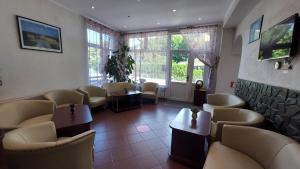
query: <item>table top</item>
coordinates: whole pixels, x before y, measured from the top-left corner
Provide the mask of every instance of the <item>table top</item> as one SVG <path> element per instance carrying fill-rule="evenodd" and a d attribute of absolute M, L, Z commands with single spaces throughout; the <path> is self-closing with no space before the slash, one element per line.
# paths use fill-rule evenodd
<path fill-rule="evenodd" d="M 187 132 L 192 133 L 203 136 L 208 136 L 210 133 L 211 113 L 205 111 L 199 110 L 197 119 L 194 123 L 194 121 L 192 121 L 192 114 L 191 110 L 187 108 L 183 108 L 177 115 L 174 120 L 170 123 L 170 127 L 173 129 L 175 129 Z"/>
<path fill-rule="evenodd" d="M 90 123 L 93 121 L 89 107 L 86 105 L 75 105 L 75 111 L 73 115 L 72 114 L 70 111 L 70 107 L 69 106 L 58 108 L 56 109 L 53 117 L 52 120 L 55 124 L 56 129 L 58 129 L 70 127 L 78 125 Z"/>
<path fill-rule="evenodd" d="M 124 96 L 135 95 L 140 94 L 143 92 L 136 90 L 129 90 L 126 94 L 125 90 L 121 90 L 123 91 L 119 91 L 111 92 L 110 95 L 113 96 Z"/>

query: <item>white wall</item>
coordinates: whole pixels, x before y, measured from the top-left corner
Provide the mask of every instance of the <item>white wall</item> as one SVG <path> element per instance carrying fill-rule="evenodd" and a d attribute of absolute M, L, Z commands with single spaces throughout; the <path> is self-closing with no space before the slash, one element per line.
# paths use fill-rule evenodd
<path fill-rule="evenodd" d="M 234 89 L 230 87 L 230 82 L 232 81 L 236 81 L 238 74 L 240 62 L 241 54 L 235 49 L 236 47 L 241 48 L 237 45 L 234 45 L 234 41 L 235 29 L 223 29 L 222 42 L 221 41 L 220 58 L 217 74 L 216 93 L 233 93 Z"/>
<path fill-rule="evenodd" d="M 253 22 L 262 15 L 264 15 L 263 27 L 262 28 L 263 31 L 269 28 L 277 23 L 294 14 L 300 12 L 300 0 L 262 0 L 249 14 L 239 25 L 237 29 L 236 36 L 242 35 L 243 41 L 243 45 L 241 63 L 239 71 L 239 78 L 272 85 L 284 87 L 297 90 L 300 90 L 300 82 L 299 78 L 300 68 L 300 51 L 298 48 L 298 53 L 295 59 L 295 64 L 293 65 L 293 69 L 287 72 L 280 70 L 274 70 L 274 61 L 265 61 L 261 62 L 257 60 L 258 56 L 259 46 L 259 41 L 253 42 L 255 43 L 248 44 L 248 40 L 250 25 Z"/>
<path fill-rule="evenodd" d="M 74 88 L 87 83 L 87 70 L 85 53 L 85 35 L 84 22 L 82 17 L 71 12 L 63 8 L 59 7 L 47 0 L 0 0 L 0 21 L 1 25 L 0 34 L 0 75 L 2 78 L 4 86 L 0 87 L 0 100 L 3 100 L 13 98 L 30 96 L 42 93 L 48 90 L 66 88 Z M 26 50 L 20 49 L 17 28 L 16 15 L 22 16 L 50 24 L 61 28 L 63 52 L 62 54 L 38 51 Z"/>

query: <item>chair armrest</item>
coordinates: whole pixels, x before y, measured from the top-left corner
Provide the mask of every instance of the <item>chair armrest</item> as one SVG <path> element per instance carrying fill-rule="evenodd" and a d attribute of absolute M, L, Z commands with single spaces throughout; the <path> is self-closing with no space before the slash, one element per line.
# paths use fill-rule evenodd
<path fill-rule="evenodd" d="M 81 89 L 77 89 L 77 91 L 84 95 L 83 104 L 89 104 L 89 93 L 88 92 Z"/>

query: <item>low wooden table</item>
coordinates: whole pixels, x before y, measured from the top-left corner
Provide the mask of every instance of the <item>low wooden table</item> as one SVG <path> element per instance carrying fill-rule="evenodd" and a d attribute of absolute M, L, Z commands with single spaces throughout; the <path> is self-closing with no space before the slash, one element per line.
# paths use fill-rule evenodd
<path fill-rule="evenodd" d="M 169 124 L 172 129 L 172 137 L 170 157 L 178 161 L 188 165 L 194 168 L 202 168 L 205 161 L 206 156 L 208 148 L 207 138 L 210 134 L 210 127 L 211 113 L 203 111 L 199 111 L 197 119 L 195 122 L 192 122 L 192 113 L 190 109 L 184 108 L 178 114 L 174 120 Z"/>
<path fill-rule="evenodd" d="M 91 124 L 93 120 L 91 114 L 89 107 L 86 105 L 76 105 L 74 114 L 73 115 L 70 111 L 70 107 L 66 107 L 58 108 L 56 109 L 52 120 L 55 124 L 55 125 L 57 132 L 57 136 L 60 137 L 71 137 L 82 133 L 91 129 Z"/>
<path fill-rule="evenodd" d="M 138 108 L 141 106 L 141 92 L 136 90 L 137 91 L 128 91 L 127 93 L 124 91 L 111 92 L 110 95 L 112 99 L 112 103 L 111 107 L 112 111 L 117 112 L 123 111 L 131 109 Z"/>

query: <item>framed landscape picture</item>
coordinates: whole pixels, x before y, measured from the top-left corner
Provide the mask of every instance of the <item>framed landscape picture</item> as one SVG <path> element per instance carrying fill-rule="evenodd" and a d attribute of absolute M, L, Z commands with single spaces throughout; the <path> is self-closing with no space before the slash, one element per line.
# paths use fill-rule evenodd
<path fill-rule="evenodd" d="M 61 29 L 57 27 L 47 24 L 29 19 L 24 17 L 18 16 L 17 17 L 18 28 L 19 32 L 20 46 L 23 49 L 39 50 L 42 51 L 53 52 L 62 53 L 61 31 Z"/>
<path fill-rule="evenodd" d="M 262 15 L 261 17 L 256 20 L 256 21 L 251 24 L 249 36 L 249 43 L 251 43 L 259 39 L 260 38 L 261 30 L 263 19 L 264 16 Z"/>

